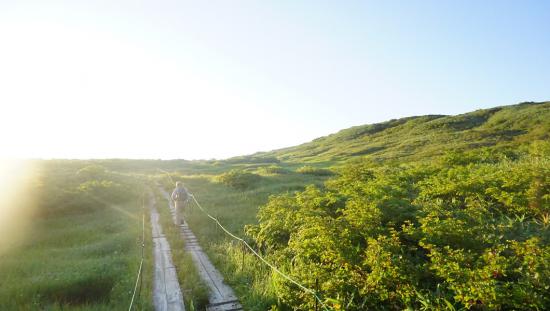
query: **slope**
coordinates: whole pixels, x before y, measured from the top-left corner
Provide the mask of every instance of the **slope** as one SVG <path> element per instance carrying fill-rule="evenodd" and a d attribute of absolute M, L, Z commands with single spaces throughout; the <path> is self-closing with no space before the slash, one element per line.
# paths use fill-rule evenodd
<path fill-rule="evenodd" d="M 549 140 L 550 124 L 550 102 L 526 102 L 521 104 L 479 110 L 455 116 L 431 115 L 402 118 L 379 123 L 352 127 L 301 145 L 257 154 L 251 157 L 268 159 L 273 158 L 286 162 L 330 163 L 360 157 L 367 157 L 377 161 L 392 160 L 412 160 L 429 159 L 450 150 L 468 150 L 483 146 L 501 148 L 516 147 L 534 140 Z"/>

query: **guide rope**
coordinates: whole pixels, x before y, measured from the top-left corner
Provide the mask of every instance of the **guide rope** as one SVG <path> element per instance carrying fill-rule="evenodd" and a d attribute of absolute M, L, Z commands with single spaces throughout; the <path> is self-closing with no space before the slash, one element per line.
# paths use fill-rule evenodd
<path fill-rule="evenodd" d="M 220 223 L 218 219 L 209 214 L 200 204 L 192 193 L 190 193 L 190 197 L 192 198 L 195 203 L 204 214 L 215 222 L 226 234 L 239 241 L 244 245 L 258 258 L 265 264 L 271 268 L 277 273 L 303 290 L 308 293 L 314 296 L 316 300 L 320 303 L 324 310 L 329 310 L 327 307 L 314 290 L 310 289 L 299 283 L 286 274 L 281 271 L 275 266 L 269 262 L 265 259 L 257 252 L 243 239 L 235 235 L 229 231 Z"/>
<path fill-rule="evenodd" d="M 145 199 L 144 192 L 142 192 L 142 229 L 141 252 L 141 258 L 139 267 L 134 288 L 133 294 L 131 300 L 128 310 L 131 311 L 133 307 L 135 298 L 137 292 L 139 296 L 140 295 L 142 286 L 140 280 L 142 281 L 142 273 L 144 258 L 145 236 Z M 138 289 L 138 283 L 139 285 L 139 292 Z"/>
<path fill-rule="evenodd" d="M 324 310 L 329 310 L 325 303 L 321 299 L 314 290 L 306 287 L 278 269 L 278 268 L 269 262 L 264 258 L 252 247 L 243 239 L 239 237 L 232 233 L 223 226 L 217 218 L 211 215 L 205 210 L 192 193 L 189 193 L 191 198 L 199 208 L 204 214 L 215 222 L 225 233 L 234 239 L 242 243 L 247 248 L 258 258 L 265 264 L 278 274 L 284 278 L 297 286 L 304 291 L 314 296 L 314 297 L 320 304 Z M 175 183 L 171 176 L 169 172 L 159 169 L 161 171 L 167 174 L 171 182 L 171 183 Z"/>

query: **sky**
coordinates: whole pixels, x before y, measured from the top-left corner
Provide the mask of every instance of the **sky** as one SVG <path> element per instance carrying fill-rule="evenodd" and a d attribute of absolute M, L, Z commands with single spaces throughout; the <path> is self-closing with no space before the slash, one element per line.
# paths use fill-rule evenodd
<path fill-rule="evenodd" d="M 45 158 L 92 158 L 217 159 L 296 145 L 356 125 L 380 122 L 406 116 L 430 114 L 458 114 L 478 109 L 529 101 L 550 101 L 550 1 L 188 1 L 140 0 L 112 1 L 0 0 L 0 157 Z"/>

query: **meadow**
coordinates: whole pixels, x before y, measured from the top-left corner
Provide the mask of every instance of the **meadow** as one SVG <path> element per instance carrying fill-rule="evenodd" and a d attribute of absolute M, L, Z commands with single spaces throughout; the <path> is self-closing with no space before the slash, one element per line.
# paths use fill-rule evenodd
<path fill-rule="evenodd" d="M 245 239 L 263 257 L 297 282 L 314 291 L 321 301 L 274 272 L 237 241 L 226 234 L 192 202 L 183 215 L 207 254 L 235 291 L 245 310 L 375 310 L 544 310 L 550 308 L 550 122 L 550 102 L 492 108 L 457 116 L 433 116 L 413 117 L 351 128 L 299 146 L 223 160 L 186 161 L 182 160 L 61 160 L 39 161 L 28 181 L 31 200 L 14 201 L 19 209 L 34 205 L 24 217 L 31 220 L 24 229 L 13 231 L 14 239 L 2 238 L 0 246 L 0 306 L 6 310 L 108 310 L 128 308 L 141 255 L 143 196 L 153 190 L 164 230 L 173 251 L 173 258 L 188 310 L 204 310 L 208 294 L 184 248 L 184 243 L 172 222 L 167 202 L 156 189 L 157 183 L 170 192 L 176 180 L 183 181 L 207 213 L 217 218 L 229 231 Z M 146 212 L 143 281 L 135 309 L 151 310 L 152 253 L 149 220 Z"/>
<path fill-rule="evenodd" d="M 179 228 L 174 225 L 171 213 L 168 207 L 168 202 L 155 187 L 153 191 L 155 195 L 155 199 L 158 211 L 160 215 L 160 224 L 171 248 L 172 257 L 173 263 L 176 269 L 178 279 L 183 295 L 185 305 L 188 310 L 204 310 L 208 302 L 208 289 L 200 277 L 192 259 L 190 254 L 185 251 L 185 243 L 180 234 Z"/>
<path fill-rule="evenodd" d="M 385 309 L 459 310 L 472 309 L 545 309 L 550 302 L 546 293 L 550 285 L 550 213 L 550 171 L 550 144 L 539 141 L 515 152 L 497 152 L 482 148 L 464 152 L 446 153 L 430 164 L 414 162 L 400 165 L 381 165 L 369 161 L 353 162 L 335 171 L 332 177 L 324 169 L 310 175 L 311 169 L 292 171 L 281 163 L 276 170 L 272 164 L 228 169 L 228 173 L 192 176 L 162 174 L 157 177 L 168 189 L 175 180 L 182 180 L 194 194 L 204 208 L 232 232 L 244 238 L 269 261 L 303 285 L 316 291 L 324 300 L 326 309 L 342 310 Z M 191 227 L 228 282 L 234 287 L 246 310 L 265 310 L 271 308 L 282 310 L 320 308 L 313 297 L 281 278 L 233 239 L 229 237 L 195 206 L 191 205 L 185 215 Z M 280 172 L 263 175 L 267 170 Z"/>
<path fill-rule="evenodd" d="M 128 309 L 132 296 L 142 253 L 141 247 L 143 206 L 141 201 L 143 185 L 135 178 L 106 171 L 102 167 L 84 162 L 58 161 L 39 161 L 32 172 L 32 184 L 22 196 L 33 196 L 34 211 L 31 215 L 31 224 L 26 232 L 15 232 L 25 237 L 11 243 L 8 250 L 0 255 L 0 305 L 2 310 L 64 310 L 68 308 L 76 310 L 103 310 Z M 145 246 L 145 262 L 141 290 L 134 303 L 136 308 L 143 310 L 151 310 L 152 255 L 150 227 L 146 216 Z M 10 236 L 3 236 L 2 243 L 10 243 Z M 15 205 L 22 204 L 16 201 Z"/>
<path fill-rule="evenodd" d="M 209 174 L 189 175 L 160 173 L 155 178 L 167 189 L 172 189 L 174 180 L 183 181 L 186 186 L 195 196 L 198 201 L 211 215 L 215 217 L 231 232 L 246 239 L 245 226 L 257 223 L 256 214 L 258 206 L 265 204 L 271 195 L 302 190 L 309 184 L 321 185 L 327 178 L 326 172 L 322 171 L 320 175 L 295 172 L 295 165 L 274 168 L 274 164 L 255 164 L 226 164 L 225 173 L 217 174 L 219 167 L 214 170 Z M 272 282 L 270 269 L 261 263 L 256 257 L 227 235 L 193 203 L 189 205 L 184 215 L 190 226 L 210 258 L 236 292 L 245 310 L 267 310 L 273 306 L 277 308 L 286 308 L 279 301 Z M 250 173 L 257 177 L 250 178 Z"/>
<path fill-rule="evenodd" d="M 322 297 L 324 305 L 320 306 L 312 296 L 274 273 L 240 245 L 226 235 L 195 206 L 185 213 L 191 227 L 248 310 L 325 308 L 334 310 L 397 309 L 423 310 L 510 309 L 541 310 L 549 308 L 550 268 L 549 228 L 550 198 L 548 127 L 549 103 L 526 103 L 518 105 L 478 111 L 454 117 L 432 116 L 394 120 L 385 123 L 354 128 L 295 147 L 215 162 L 201 168 L 177 167 L 170 178 L 160 173 L 157 178 L 169 189 L 174 180 L 183 180 L 203 206 L 232 232 L 244 238 L 266 258 L 290 276 Z"/>

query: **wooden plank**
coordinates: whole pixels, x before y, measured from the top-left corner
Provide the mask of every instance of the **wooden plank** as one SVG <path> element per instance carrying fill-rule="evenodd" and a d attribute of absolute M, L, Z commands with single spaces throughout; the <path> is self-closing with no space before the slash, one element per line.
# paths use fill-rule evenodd
<path fill-rule="evenodd" d="M 150 209 L 152 230 L 152 234 L 154 246 L 153 250 L 155 263 L 153 286 L 153 304 L 156 311 L 185 311 L 185 307 L 182 294 L 177 277 L 176 270 L 173 264 L 170 246 L 166 238 L 162 233 L 162 228 L 159 222 L 159 214 L 156 208 L 156 203 L 154 197 L 150 196 Z"/>

